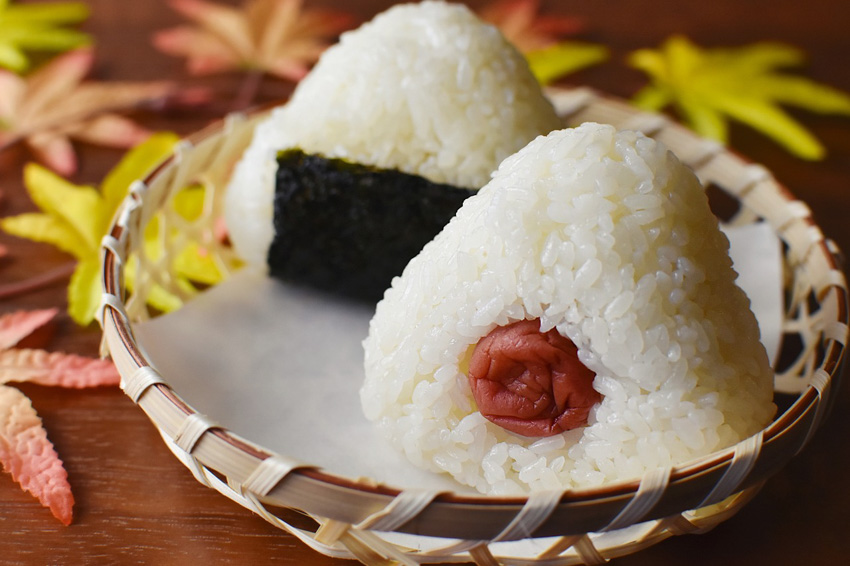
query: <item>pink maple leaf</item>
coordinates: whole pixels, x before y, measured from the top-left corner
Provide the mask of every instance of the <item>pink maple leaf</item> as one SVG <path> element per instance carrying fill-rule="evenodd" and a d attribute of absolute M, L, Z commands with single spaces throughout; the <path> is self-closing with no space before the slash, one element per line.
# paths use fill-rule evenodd
<path fill-rule="evenodd" d="M 0 316 L 0 350 L 4 350 L 12 347 L 35 330 L 48 322 L 54 318 L 58 311 L 56 308 L 31 311 L 20 311 Z"/>
<path fill-rule="evenodd" d="M 82 388 L 109 385 L 119 385 L 120 376 L 112 361 L 96 359 L 70 354 L 33 349 L 10 349 L 0 352 L 0 383 L 15 382 L 28 382 L 51 386 L 59 386 L 69 388 Z"/>
<path fill-rule="evenodd" d="M 74 500 L 64 467 L 29 399 L 21 392 L 4 384 L 10 382 L 30 382 L 44 385 L 77 388 L 118 384 L 121 378 L 111 361 L 57 352 L 11 347 L 53 318 L 57 312 L 56 308 L 33 311 L 20 311 L 0 316 L 0 464 L 24 490 L 31 493 L 65 525 L 70 525 Z"/>
<path fill-rule="evenodd" d="M 30 492 L 66 526 L 71 523 L 74 500 L 67 478 L 67 473 L 52 444 L 48 439 L 41 420 L 33 408 L 29 399 L 16 389 L 0 385 L 0 460 L 5 471 L 11 474 L 13 479 L 19 483 L 24 490 Z"/>

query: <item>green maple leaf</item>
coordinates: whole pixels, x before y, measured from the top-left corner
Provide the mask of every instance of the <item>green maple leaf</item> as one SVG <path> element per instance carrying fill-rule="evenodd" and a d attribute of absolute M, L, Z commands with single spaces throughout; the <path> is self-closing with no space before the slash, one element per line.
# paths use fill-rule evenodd
<path fill-rule="evenodd" d="M 30 51 L 41 51 L 60 52 L 76 48 L 90 43 L 91 39 L 87 34 L 74 30 L 61 27 L 85 21 L 89 14 L 88 6 L 80 2 L 51 2 L 11 6 L 9 0 L 0 0 L 0 66 L 18 73 L 24 72 L 29 68 L 30 62 L 25 52 Z"/>
<path fill-rule="evenodd" d="M 100 241 L 109 229 L 113 217 L 128 192 L 131 183 L 140 178 L 170 154 L 179 137 L 170 133 L 157 133 L 130 151 L 105 178 L 99 190 L 94 187 L 74 185 L 43 167 L 32 163 L 27 165 L 24 172 L 24 181 L 31 198 L 42 212 L 22 214 L 0 220 L 0 228 L 13 235 L 53 245 L 75 257 L 77 264 L 68 286 L 68 310 L 74 321 L 85 326 L 93 320 L 100 301 Z M 178 276 L 177 285 L 186 292 L 195 292 L 190 280 L 212 285 L 222 278 L 213 260 L 205 257 L 197 245 L 190 244 L 176 256 L 174 266 Z M 159 218 L 155 216 L 145 229 L 143 253 L 154 260 L 165 253 L 166 239 L 174 234 L 163 234 L 159 227 Z M 190 187 L 181 192 L 175 202 L 175 211 L 189 221 L 203 207 L 204 189 Z M 171 310 L 182 305 L 180 299 L 160 288 L 156 288 L 149 293 L 148 302 L 161 310 Z M 126 276 L 128 287 L 132 288 L 135 262 L 129 261 Z"/>
<path fill-rule="evenodd" d="M 785 44 L 764 42 L 737 48 L 702 49 L 682 36 L 669 38 L 658 50 L 642 49 L 629 55 L 629 64 L 649 75 L 651 82 L 634 96 L 633 103 L 642 108 L 656 112 L 670 105 L 697 132 L 704 136 L 724 142 L 728 141 L 728 120 L 736 120 L 762 132 L 794 154 L 805 159 L 816 160 L 824 158 L 825 149 L 813 134 L 781 108 L 782 103 L 819 113 L 850 115 L 850 96 L 838 90 L 803 77 L 779 72 L 778 69 L 802 65 L 805 56 L 799 49 Z"/>

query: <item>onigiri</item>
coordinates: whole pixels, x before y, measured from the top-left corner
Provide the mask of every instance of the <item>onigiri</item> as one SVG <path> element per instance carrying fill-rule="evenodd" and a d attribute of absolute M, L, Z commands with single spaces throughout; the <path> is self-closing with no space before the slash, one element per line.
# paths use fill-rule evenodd
<path fill-rule="evenodd" d="M 342 35 L 339 43 L 328 49 L 308 76 L 299 84 L 289 102 L 273 111 L 256 129 L 251 144 L 236 167 L 225 195 L 225 215 L 231 239 L 239 255 L 254 265 L 290 260 L 290 251 L 307 249 L 326 272 L 320 278 L 338 281 L 374 272 L 376 266 L 350 261 L 350 249 L 321 248 L 311 236 L 316 229 L 332 235 L 338 228 L 312 213 L 303 213 L 303 226 L 278 218 L 279 209 L 291 210 L 289 194 L 297 188 L 280 189 L 280 155 L 290 149 L 331 160 L 331 168 L 350 173 L 349 165 L 368 167 L 367 175 L 379 170 L 420 177 L 440 186 L 420 192 L 408 191 L 409 209 L 428 212 L 431 192 L 444 193 L 443 185 L 461 189 L 449 211 L 430 215 L 421 231 L 425 237 L 409 245 L 414 249 L 400 260 L 398 271 L 381 280 L 380 292 L 408 261 L 448 221 L 469 193 L 485 185 L 500 162 L 536 137 L 563 126 L 520 53 L 492 26 L 485 24 L 463 5 L 431 1 L 393 7 L 357 29 Z M 379 227 L 363 246 L 363 259 L 397 255 L 379 246 L 409 237 L 418 230 L 417 216 L 383 203 L 383 193 L 375 195 L 370 191 L 387 186 L 384 178 L 334 190 L 340 193 L 363 189 L 375 204 L 365 212 L 339 213 L 333 218 L 364 217 L 366 225 Z M 283 231 L 306 240 L 282 245 L 283 252 L 277 252 L 274 241 Z M 317 208 L 329 212 L 342 201 L 332 195 Z M 359 241 L 362 231 L 351 234 L 337 234 L 335 242 Z M 344 262 L 327 269 L 330 255 L 346 257 Z M 388 214 L 395 214 L 398 228 L 383 224 Z M 313 184 L 319 188 L 327 187 L 327 178 Z M 308 270 L 299 266 L 291 271 L 299 275 Z"/>
<path fill-rule="evenodd" d="M 726 239 L 694 174 L 659 142 L 638 133 L 590 123 L 535 139 L 502 163 L 490 182 L 466 201 L 446 228 L 411 261 L 378 304 L 364 344 L 366 376 L 360 394 L 364 414 L 414 465 L 449 475 L 485 494 L 518 494 L 530 491 L 587 487 L 638 477 L 649 470 L 675 465 L 737 443 L 762 429 L 773 416 L 772 373 L 747 296 L 736 284 Z"/>

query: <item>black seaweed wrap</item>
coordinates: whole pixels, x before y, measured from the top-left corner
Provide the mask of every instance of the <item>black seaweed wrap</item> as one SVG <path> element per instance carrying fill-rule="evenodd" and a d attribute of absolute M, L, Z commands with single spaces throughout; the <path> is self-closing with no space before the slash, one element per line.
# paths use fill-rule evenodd
<path fill-rule="evenodd" d="M 445 184 L 433 183 L 419 176 L 306 154 L 298 149 L 279 153 L 274 202 L 274 237 L 268 253 L 269 274 L 280 279 L 310 286 L 349 297 L 375 302 L 380 299 L 394 276 L 400 275 L 408 261 L 449 222 L 463 202 L 473 191 Z"/>

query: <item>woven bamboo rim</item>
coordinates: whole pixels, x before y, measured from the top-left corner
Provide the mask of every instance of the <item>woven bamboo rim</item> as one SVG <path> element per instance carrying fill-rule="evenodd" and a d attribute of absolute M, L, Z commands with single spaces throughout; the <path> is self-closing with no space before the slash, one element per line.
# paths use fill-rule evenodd
<path fill-rule="evenodd" d="M 784 333 L 796 335 L 801 346 L 776 379 L 776 391 L 798 395 L 792 404 L 763 431 L 737 445 L 678 466 L 649 473 L 642 478 L 591 489 L 536 493 L 526 497 L 491 497 L 407 490 L 336 476 L 261 447 L 226 430 L 192 408 L 152 366 L 133 334 L 133 323 L 151 317 L 144 300 L 155 284 L 180 294 L 166 257 L 153 260 L 138 253 L 145 225 L 188 183 L 201 183 L 210 189 L 204 217 L 194 223 L 166 215 L 162 223 L 180 230 L 174 249 L 194 239 L 207 247 L 225 271 L 233 252 L 214 241 L 212 223 L 222 207 L 220 196 L 231 166 L 249 142 L 252 130 L 262 114 L 249 117 L 234 115 L 181 143 L 173 156 L 144 179 L 134 184 L 102 246 L 103 297 L 100 318 L 104 333 L 104 349 L 118 366 L 124 391 L 146 412 L 171 450 L 200 480 L 325 554 L 379 564 L 473 561 L 479 564 L 534 564 L 593 564 L 636 551 L 674 535 L 708 530 L 731 516 L 755 494 L 762 484 L 805 446 L 823 419 L 839 377 L 848 336 L 847 281 L 838 266 L 837 249 L 820 231 L 806 207 L 773 179 L 769 172 L 659 115 L 640 112 L 624 102 L 581 88 L 548 92 L 556 108 L 570 125 L 592 120 L 642 132 L 664 142 L 709 185 L 719 187 L 741 204 L 731 223 L 767 222 L 783 242 L 786 298 Z M 318 529 L 296 528 L 281 518 L 282 510 L 297 509 L 318 521 Z M 517 556 L 508 540 L 533 539 L 543 545 L 531 555 Z M 123 267 L 129 262 L 137 262 L 133 293 L 125 289 Z"/>

